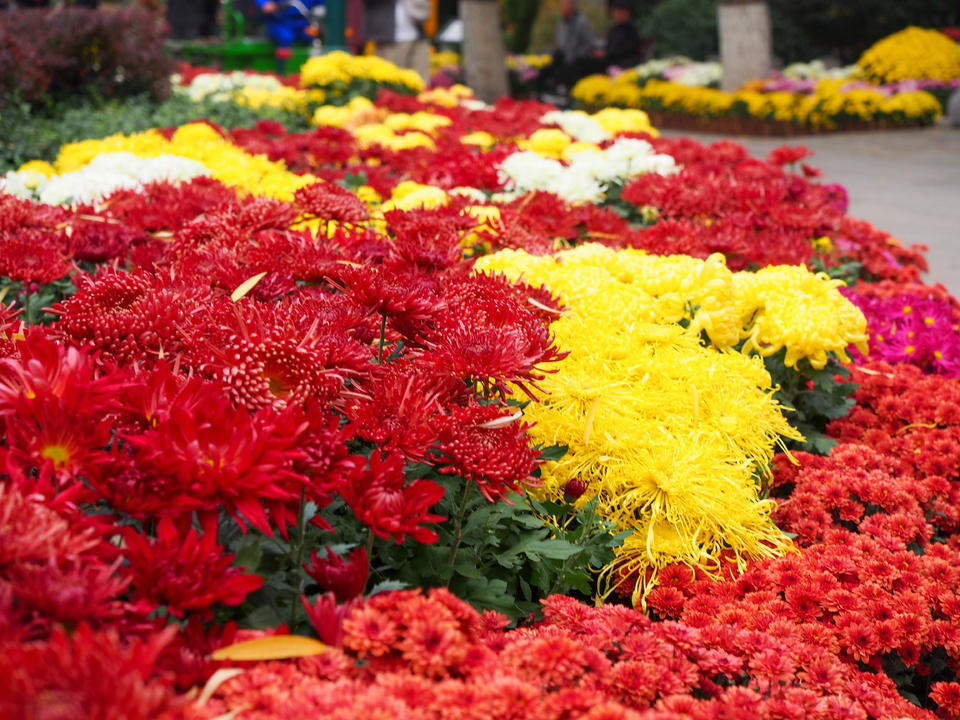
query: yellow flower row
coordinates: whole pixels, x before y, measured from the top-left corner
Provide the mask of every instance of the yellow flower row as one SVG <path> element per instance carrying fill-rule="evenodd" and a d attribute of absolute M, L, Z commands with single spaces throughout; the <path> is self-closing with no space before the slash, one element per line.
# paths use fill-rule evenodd
<path fill-rule="evenodd" d="M 924 91 L 905 92 L 887 96 L 873 89 L 841 90 L 842 80 L 822 80 L 812 94 L 742 90 L 732 93 L 706 87 L 690 86 L 650 79 L 643 87 L 602 75 L 594 75 L 580 80 L 572 91 L 573 98 L 586 106 L 614 105 L 675 112 L 702 117 L 737 115 L 829 128 L 845 121 L 856 120 L 866 122 L 887 119 L 900 123 L 933 123 L 941 114 L 940 104 L 934 96 Z"/>
<path fill-rule="evenodd" d="M 944 34 L 934 30 L 913 27 L 909 27 L 875 43 L 862 55 L 857 64 L 859 73 L 866 79 L 878 83 L 890 83 L 913 79 L 924 79 L 946 81 L 960 78 L 960 46 Z"/>
<path fill-rule="evenodd" d="M 318 88 L 330 91 L 336 90 L 338 85 L 348 85 L 355 81 L 367 81 L 380 84 L 398 85 L 417 93 L 425 89 L 424 80 L 416 71 L 399 67 L 379 57 L 371 55 L 357 56 L 341 51 L 334 51 L 321 56 L 309 59 L 302 67 L 300 73 L 300 85 L 305 88 Z"/>
<path fill-rule="evenodd" d="M 208 168 L 212 177 L 226 184 L 251 194 L 283 200 L 292 200 L 295 190 L 317 181 L 313 175 L 298 175 L 290 172 L 282 162 L 271 162 L 266 156 L 250 154 L 233 144 L 206 123 L 192 123 L 179 127 L 169 141 L 156 129 L 130 135 L 117 134 L 100 140 L 88 140 L 67 144 L 62 147 L 54 164 L 57 174 L 79 170 L 102 153 L 127 152 L 143 157 L 156 157 L 162 155 L 174 155 L 198 161 Z"/>

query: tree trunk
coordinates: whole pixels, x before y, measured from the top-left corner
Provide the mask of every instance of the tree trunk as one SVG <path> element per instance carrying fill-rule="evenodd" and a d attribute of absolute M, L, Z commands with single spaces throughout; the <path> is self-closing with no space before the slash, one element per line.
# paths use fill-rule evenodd
<path fill-rule="evenodd" d="M 764 0 L 721 0 L 718 9 L 719 38 L 721 61 L 723 68 L 722 90 L 734 91 L 749 80 L 766 77 L 772 69 L 772 39 L 769 6 Z"/>
<path fill-rule="evenodd" d="M 499 13 L 499 3 L 495 0 L 460 0 L 460 15 L 464 27 L 463 56 L 466 83 L 471 87 L 478 98 L 490 104 L 508 93 L 505 59 L 505 52 Z"/>

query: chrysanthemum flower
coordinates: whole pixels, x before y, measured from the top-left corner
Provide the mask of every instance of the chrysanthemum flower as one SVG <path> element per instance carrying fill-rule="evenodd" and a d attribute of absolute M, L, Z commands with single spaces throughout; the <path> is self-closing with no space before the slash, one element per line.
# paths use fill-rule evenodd
<path fill-rule="evenodd" d="M 181 514 L 194 509 L 211 512 L 223 507 L 242 524 L 246 521 L 267 535 L 273 532 L 262 503 L 293 502 L 306 480 L 290 468 L 301 453 L 296 447 L 297 435 L 277 431 L 282 425 L 266 414 L 255 415 L 235 410 L 216 386 L 207 386 L 205 401 L 183 405 L 175 401 L 146 433 L 124 435 L 125 441 L 136 451 L 135 463 L 143 472 L 161 479 L 160 487 L 169 504 L 168 514 Z"/>
<path fill-rule="evenodd" d="M 186 720 L 178 708 L 183 708 L 184 700 L 173 693 L 164 680 L 155 677 L 155 664 L 161 651 L 176 631 L 172 628 L 164 632 L 148 634 L 142 638 L 122 638 L 116 629 L 95 631 L 84 623 L 71 632 L 58 628 L 48 640 L 31 643 L 10 643 L 0 646 L 0 685 L 5 689 L 0 695 L 0 715 L 8 720 L 80 717 L 102 720 L 109 718 L 149 718 L 157 720 Z"/>
<path fill-rule="evenodd" d="M 529 426 L 517 417 L 495 406 L 454 407 L 441 423 L 437 449 L 439 455 L 436 461 L 441 473 L 458 475 L 475 483 L 488 500 L 495 501 L 510 491 L 518 491 L 522 486 L 537 484 L 531 475 L 536 466 L 539 453 L 530 447 L 527 431 Z"/>
<path fill-rule="evenodd" d="M 35 330 L 28 333 L 23 341 L 16 343 L 19 357 L 0 359 L 0 417 L 5 427 L 7 447 L 25 462 L 37 468 L 51 466 L 60 478 L 77 477 L 90 468 L 111 440 L 111 428 L 106 418 L 109 413 L 120 409 L 120 394 L 129 384 L 129 377 L 117 372 L 99 373 L 94 357 L 75 348 L 62 346 L 47 338 L 43 331 Z"/>
<path fill-rule="evenodd" d="M 311 550 L 310 561 L 303 566 L 304 571 L 325 591 L 333 592 L 338 603 L 344 603 L 363 594 L 369 574 L 369 563 L 366 550 L 361 546 L 352 550 L 346 560 L 334 552 L 330 548 L 326 548 L 324 557 L 318 556 L 315 548 Z"/>
<path fill-rule="evenodd" d="M 344 187 L 332 182 L 321 181 L 301 188 L 294 194 L 294 204 L 302 214 L 318 218 L 325 221 L 334 221 L 342 223 L 359 223 L 365 221 L 368 217 L 367 208 L 359 198 Z"/>
<path fill-rule="evenodd" d="M 217 543 L 215 526 L 206 528 L 200 535 L 195 529 L 179 530 L 170 518 L 162 518 L 157 525 L 155 539 L 129 528 L 124 531 L 124 555 L 129 564 L 128 570 L 134 598 L 149 601 L 154 607 L 166 606 L 172 615 L 179 618 L 189 611 L 210 615 L 213 605 L 240 605 L 248 594 L 263 586 L 263 578 L 254 574 L 245 574 L 242 568 L 231 567 L 234 556 Z"/>
<path fill-rule="evenodd" d="M 0 275 L 26 283 L 47 284 L 67 275 L 71 269 L 68 257 L 63 253 L 58 239 L 47 230 L 25 228 L 14 233 L 0 234 Z"/>
<path fill-rule="evenodd" d="M 368 526 L 377 536 L 385 539 L 393 538 L 399 545 L 406 535 L 421 543 L 428 544 L 437 542 L 438 534 L 423 525 L 443 521 L 443 517 L 428 512 L 443 496 L 444 490 L 440 485 L 428 480 L 418 479 L 408 484 L 404 476 L 404 458 L 398 453 L 384 454 L 376 450 L 370 458 L 368 467 L 360 469 L 351 476 L 341 489 L 341 495 L 354 512 L 358 520 Z"/>
<path fill-rule="evenodd" d="M 95 348 L 107 359 L 121 363 L 153 363 L 160 355 L 175 356 L 182 348 L 182 330 L 189 316 L 200 310 L 197 293 L 168 287 L 157 277 L 141 271 L 128 272 L 106 271 L 82 283 L 77 294 L 50 309 L 61 318 L 54 328 L 60 337 L 76 345 Z"/>
<path fill-rule="evenodd" d="M 198 328 L 196 363 L 200 372 L 225 386 L 235 402 L 251 410 L 269 407 L 280 409 L 302 403 L 309 398 L 330 404 L 342 393 L 347 378 L 355 377 L 366 369 L 370 351 L 339 328 L 319 323 L 318 319 L 300 315 L 299 308 L 294 304 L 271 307 L 246 303 L 231 319 L 228 310 L 224 313 L 223 324 Z M 200 333 L 211 338 L 206 344 Z"/>

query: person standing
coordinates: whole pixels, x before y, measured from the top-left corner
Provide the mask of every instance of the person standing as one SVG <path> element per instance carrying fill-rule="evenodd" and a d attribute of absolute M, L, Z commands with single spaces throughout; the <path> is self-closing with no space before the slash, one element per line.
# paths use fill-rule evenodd
<path fill-rule="evenodd" d="M 607 67 L 627 68 L 636 66 L 643 61 L 644 51 L 643 43 L 632 17 L 632 9 L 630 0 L 611 0 L 609 6 L 611 21 L 611 25 L 606 38 L 605 47 L 597 51 L 596 56 Z"/>
<path fill-rule="evenodd" d="M 555 92 L 565 95 L 567 91 L 577 80 L 593 71 L 598 62 L 595 56 L 595 40 L 593 31 L 586 17 L 580 10 L 578 0 L 561 0 L 559 9 L 561 15 L 556 30 L 555 46 L 551 63 L 542 69 L 537 79 L 537 89 L 541 94 Z"/>
<path fill-rule="evenodd" d="M 365 40 L 375 42 L 377 55 L 401 67 L 411 68 L 420 74 L 426 83 L 429 79 L 429 41 L 426 36 L 424 25 L 431 15 L 431 0 L 364 0 Z"/>

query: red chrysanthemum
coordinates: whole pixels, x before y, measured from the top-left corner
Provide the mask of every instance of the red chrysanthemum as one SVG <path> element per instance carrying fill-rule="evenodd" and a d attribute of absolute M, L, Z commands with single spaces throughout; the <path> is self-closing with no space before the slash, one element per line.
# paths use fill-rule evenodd
<path fill-rule="evenodd" d="M 361 546 L 353 549 L 346 560 L 327 547 L 324 557 L 318 556 L 315 549 L 311 549 L 310 562 L 303 565 L 305 571 L 323 591 L 333 592 L 338 603 L 344 603 L 363 594 L 369 575 L 369 563 L 366 550 Z"/>
<path fill-rule="evenodd" d="M 444 488 L 429 480 L 417 479 L 408 484 L 404 475 L 404 457 L 398 453 L 386 454 L 376 450 L 370 457 L 368 466 L 357 470 L 342 487 L 341 495 L 354 512 L 358 520 L 368 526 L 377 536 L 385 539 L 392 537 L 399 545 L 406 535 L 421 543 L 428 544 L 436 542 L 438 538 L 436 533 L 423 525 L 444 520 L 442 516 L 432 514 L 428 511 L 443 497 Z"/>
<path fill-rule="evenodd" d="M 534 314 L 509 295 L 498 298 L 487 296 L 461 299 L 441 315 L 431 340 L 432 348 L 423 358 L 438 368 L 459 378 L 479 382 L 487 388 L 506 394 L 511 383 L 532 395 L 537 380 L 543 378 L 541 365 L 561 360 L 567 354 L 557 349 L 547 326 Z"/>
<path fill-rule="evenodd" d="M 135 462 L 142 472 L 159 479 L 158 485 L 168 503 L 167 515 L 199 510 L 213 511 L 223 507 L 242 523 L 241 518 L 263 532 L 273 534 L 262 503 L 295 501 L 307 479 L 290 468 L 302 452 L 296 448 L 297 436 L 275 417 L 267 414 L 253 415 L 244 410 L 236 410 L 215 385 L 191 383 L 181 394 L 187 398 L 200 390 L 207 395 L 202 402 L 174 403 L 154 421 L 153 427 L 141 434 L 124 435 L 124 440 L 136 451 Z"/>
<path fill-rule="evenodd" d="M 176 630 L 171 628 L 161 633 L 151 634 L 142 639 L 122 638 L 115 629 L 96 631 L 84 624 L 69 632 L 56 628 L 49 640 L 29 643 L 7 643 L 0 646 L 0 716 L 7 720 L 66 720 L 70 718 L 83 718 L 87 720 L 174 720 L 187 717 L 179 712 L 185 701 L 176 696 L 164 681 L 154 677 L 156 659 Z"/>
<path fill-rule="evenodd" d="M 79 476 L 96 461 L 111 438 L 111 428 L 106 415 L 119 408 L 119 395 L 129 383 L 129 378 L 119 373 L 99 373 L 92 355 L 56 343 L 39 330 L 33 330 L 17 346 L 18 358 L 0 358 L 0 421 L 4 425 L 7 447 L 26 463 L 38 467 L 51 466 L 62 478 Z"/>
<path fill-rule="evenodd" d="M 520 421 L 519 412 L 515 415 L 492 405 L 452 408 L 442 423 L 437 447 L 439 454 L 437 462 L 441 473 L 456 474 L 476 483 L 486 498 L 491 501 L 496 501 L 508 492 L 520 490 L 522 485 L 533 483 L 532 473 L 537 463 L 539 452 L 531 448 L 527 432 L 529 425 Z"/>
<path fill-rule="evenodd" d="M 285 305 L 271 307 L 247 304 L 231 321 L 226 314 L 222 325 L 198 328 L 196 343 L 203 343 L 197 354 L 202 359 L 198 364 L 201 373 L 224 385 L 235 402 L 251 410 L 269 407 L 280 409 L 301 404 L 309 399 L 331 404 L 345 390 L 345 380 L 363 373 L 368 366 L 370 351 L 338 327 L 320 323 L 316 317 L 301 315 L 299 305 Z M 210 339 L 205 343 L 201 333 Z"/>
<path fill-rule="evenodd" d="M 63 254 L 57 237 L 46 230 L 26 228 L 13 233 L 5 234 L 0 233 L 0 276 L 5 276 L 24 283 L 47 284 L 67 275 L 70 269 L 69 258 Z"/>
<path fill-rule="evenodd" d="M 181 331 L 188 317 L 201 309 L 196 293 L 180 289 L 170 289 L 158 278 L 143 271 L 125 272 L 107 270 L 82 284 L 77 294 L 50 309 L 61 317 L 54 327 L 59 336 L 76 345 L 93 347 L 100 351 L 103 357 L 121 363 L 153 363 L 161 355 L 175 356 L 181 349 Z"/>
<path fill-rule="evenodd" d="M 332 182 L 320 181 L 301 188 L 295 192 L 294 203 L 298 210 L 305 215 L 316 217 L 323 220 L 350 223 L 358 223 L 368 219 L 368 213 L 365 205 L 358 197 L 345 188 Z"/>
<path fill-rule="evenodd" d="M 353 431 L 362 439 L 376 444 L 386 451 L 398 450 L 413 459 L 421 459 L 429 446 L 435 441 L 438 431 L 439 398 L 448 396 L 442 379 L 434 380 L 424 373 L 419 372 L 414 368 L 398 368 L 395 363 L 385 366 L 366 383 L 370 397 L 356 401 L 347 408 L 346 413 Z"/>
<path fill-rule="evenodd" d="M 150 538 L 129 527 L 124 532 L 124 555 L 129 564 L 128 572 L 130 576 L 134 598 L 148 601 L 155 607 L 165 605 L 173 616 L 181 617 L 188 612 L 200 612 L 205 615 L 211 614 L 211 606 L 218 604 L 231 606 L 241 604 L 248 594 L 263 586 L 263 578 L 254 574 L 247 574 L 241 568 L 231 567 L 234 556 L 217 543 L 215 526 L 198 534 L 195 529 L 179 530 L 169 518 L 163 518 L 157 523 L 156 538 Z"/>

